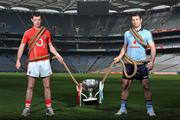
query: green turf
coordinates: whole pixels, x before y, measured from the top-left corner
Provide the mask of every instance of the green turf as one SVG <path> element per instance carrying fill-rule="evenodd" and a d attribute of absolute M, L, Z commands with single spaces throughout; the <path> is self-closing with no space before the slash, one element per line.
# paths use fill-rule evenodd
<path fill-rule="evenodd" d="M 128 101 L 128 115 L 120 116 L 115 116 L 114 113 L 118 111 L 120 103 L 120 75 L 113 75 L 109 76 L 105 84 L 104 95 L 104 100 L 102 105 L 96 106 L 84 106 L 80 107 L 76 105 L 76 89 L 74 84 L 71 80 L 68 74 L 53 74 L 51 84 L 52 89 L 53 107 L 55 109 L 56 115 L 52 117 L 45 117 L 45 110 L 43 90 L 42 81 L 39 79 L 37 80 L 35 85 L 32 106 L 32 116 L 25 118 L 20 116 L 21 113 L 24 106 L 25 92 L 27 84 L 27 76 L 23 73 L 0 73 L 0 120 L 8 119 L 13 120 L 20 120 L 24 119 L 31 120 L 53 120 L 58 119 L 68 120 L 75 119 L 82 120 L 80 119 L 86 120 L 90 119 L 97 120 L 102 119 L 106 120 L 115 119 L 127 120 L 131 119 L 142 120 L 162 120 L 166 119 L 170 120 L 175 120 L 180 119 L 180 75 L 154 75 L 150 76 L 151 82 L 151 88 L 153 96 L 153 100 L 154 108 L 158 117 L 150 118 L 146 115 L 146 111 L 143 93 L 139 83 L 139 81 L 134 81 L 130 91 L 130 95 Z M 103 75 L 93 74 L 75 74 L 75 77 L 80 81 L 89 78 L 94 78 L 100 80 L 102 79 Z"/>

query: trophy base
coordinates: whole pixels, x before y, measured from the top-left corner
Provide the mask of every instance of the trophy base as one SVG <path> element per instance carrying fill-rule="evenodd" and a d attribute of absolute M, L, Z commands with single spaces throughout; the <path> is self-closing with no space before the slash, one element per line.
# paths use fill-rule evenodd
<path fill-rule="evenodd" d="M 85 104 L 86 105 L 95 105 L 99 104 L 97 98 L 90 98 L 86 99 L 83 99 L 83 100 Z"/>

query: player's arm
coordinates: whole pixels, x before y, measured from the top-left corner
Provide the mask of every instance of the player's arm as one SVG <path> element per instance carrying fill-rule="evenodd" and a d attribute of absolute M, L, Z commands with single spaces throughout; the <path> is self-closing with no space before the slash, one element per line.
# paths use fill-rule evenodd
<path fill-rule="evenodd" d="M 20 61 L 25 47 L 25 45 L 22 41 L 21 43 L 18 50 L 17 54 L 16 67 L 18 70 L 20 68 L 21 64 L 21 62 Z"/>
<path fill-rule="evenodd" d="M 60 63 L 63 64 L 64 62 L 63 58 L 62 57 L 57 51 L 54 47 L 50 41 L 48 45 L 49 45 L 50 52 L 54 55 L 55 55 L 55 56 Z"/>
<path fill-rule="evenodd" d="M 150 44 L 149 45 L 151 52 L 151 56 L 150 61 L 148 65 L 148 69 L 151 70 L 152 70 L 154 65 L 156 53 L 156 50 L 155 43 L 153 42 Z"/>
<path fill-rule="evenodd" d="M 114 58 L 114 61 L 117 62 L 123 57 L 127 49 L 127 43 L 124 43 L 122 48 L 121 49 L 121 50 L 118 56 Z"/>

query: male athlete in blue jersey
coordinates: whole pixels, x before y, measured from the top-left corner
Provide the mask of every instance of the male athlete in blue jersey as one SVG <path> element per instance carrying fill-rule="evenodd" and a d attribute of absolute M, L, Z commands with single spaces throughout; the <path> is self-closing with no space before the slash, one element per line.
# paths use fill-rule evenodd
<path fill-rule="evenodd" d="M 127 108 L 126 110 L 128 96 L 129 94 L 129 90 L 132 83 L 132 80 L 135 79 L 140 80 L 141 85 L 144 91 L 144 94 L 146 102 L 147 114 L 150 116 L 155 116 L 155 113 L 152 104 L 152 97 L 151 92 L 149 86 L 149 81 L 148 79 L 149 71 L 153 69 L 154 64 L 155 60 L 156 50 L 154 41 L 153 41 L 151 32 L 147 30 L 142 28 L 142 19 L 140 15 L 141 14 L 135 14 L 131 16 L 131 20 L 132 26 L 130 30 L 125 32 L 124 37 L 124 44 L 120 52 L 119 56 L 115 57 L 113 61 L 118 62 L 126 53 L 128 57 L 135 61 L 145 61 L 146 59 L 146 49 L 147 45 L 149 47 L 151 51 L 151 55 L 150 62 L 147 64 L 145 63 L 137 66 L 137 70 L 136 75 L 131 78 L 127 78 L 124 73 L 122 79 L 121 103 L 121 105 L 119 110 L 116 114 L 116 115 L 127 114 Z M 130 74 L 132 74 L 134 70 L 134 66 L 131 64 L 125 64 L 127 73 Z M 140 38 L 143 39 L 143 44 L 140 42 L 139 41 Z M 142 45 L 145 44 L 146 46 Z"/>

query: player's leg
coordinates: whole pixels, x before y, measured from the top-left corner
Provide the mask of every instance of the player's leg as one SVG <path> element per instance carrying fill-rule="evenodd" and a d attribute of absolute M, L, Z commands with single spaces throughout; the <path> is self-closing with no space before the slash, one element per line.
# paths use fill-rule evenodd
<path fill-rule="evenodd" d="M 146 102 L 147 114 L 150 116 L 155 116 L 155 114 L 152 103 L 152 97 L 149 84 L 149 80 L 147 79 L 143 79 L 145 80 L 141 80 L 141 86 L 143 87 L 144 93 L 145 98 Z"/>
<path fill-rule="evenodd" d="M 50 77 L 46 77 L 44 78 L 43 79 L 44 92 L 46 107 L 48 107 L 46 108 L 51 107 L 51 102 L 52 104 L 51 99 L 51 95 L 50 82 Z"/>
<path fill-rule="evenodd" d="M 44 93 L 45 98 L 45 102 L 47 110 L 46 115 L 50 116 L 54 115 L 54 112 L 51 105 L 52 105 L 51 95 L 50 82 L 50 77 L 49 76 L 44 78 L 43 79 Z"/>
<path fill-rule="evenodd" d="M 28 76 L 28 83 L 26 93 L 25 107 L 22 113 L 22 116 L 26 116 L 30 115 L 30 108 L 33 94 L 33 90 L 35 82 L 35 78 L 30 76 Z"/>
<path fill-rule="evenodd" d="M 149 101 L 150 100 L 152 100 L 152 97 L 149 85 L 149 80 L 147 79 L 143 79 L 145 80 L 141 80 L 141 85 L 144 91 L 144 93 L 145 99 Z"/>
<path fill-rule="evenodd" d="M 119 110 L 116 114 L 116 115 L 127 114 L 127 108 L 126 110 L 127 105 L 127 101 L 129 94 L 129 90 L 132 83 L 132 80 L 126 79 L 122 79 L 121 84 L 121 105 Z"/>
<path fill-rule="evenodd" d="M 129 90 L 132 83 L 132 80 L 126 79 L 122 79 L 122 83 L 120 84 L 122 84 L 121 89 L 122 93 L 121 91 L 121 99 L 123 100 L 127 100 L 129 95 Z"/>
<path fill-rule="evenodd" d="M 153 108 L 152 101 L 152 97 L 150 89 L 149 80 L 149 73 L 148 69 L 146 65 L 142 65 L 138 68 L 139 74 L 140 72 L 139 76 L 140 82 L 142 87 L 144 91 L 144 95 L 146 102 L 147 114 L 150 116 L 155 116 L 155 114 Z"/>

